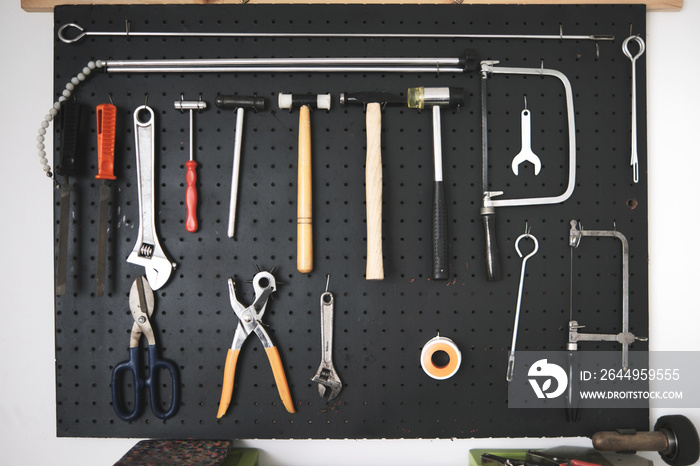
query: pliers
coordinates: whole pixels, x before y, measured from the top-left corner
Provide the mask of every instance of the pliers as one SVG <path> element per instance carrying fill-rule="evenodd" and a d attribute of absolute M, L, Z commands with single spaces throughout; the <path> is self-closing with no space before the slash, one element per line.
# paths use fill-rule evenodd
<path fill-rule="evenodd" d="M 600 464 L 587 462 L 579 460 L 558 457 L 542 452 L 534 450 L 527 450 L 526 460 L 501 457 L 488 453 L 481 454 L 481 460 L 482 464 L 489 464 L 494 463 L 506 466 L 601 466 Z"/>
<path fill-rule="evenodd" d="M 262 343 L 270 363 L 278 390 L 283 403 L 289 413 L 294 413 L 295 409 L 279 353 L 268 334 L 262 325 L 262 317 L 266 309 L 268 297 L 276 290 L 276 282 L 274 277 L 269 271 L 259 271 L 252 280 L 255 293 L 255 302 L 247 308 L 239 302 L 236 296 L 233 278 L 228 279 L 229 296 L 231 305 L 238 318 L 238 323 L 231 347 L 228 351 L 226 360 L 221 398 L 217 418 L 221 418 L 226 413 L 232 397 L 236 365 L 239 354 L 243 344 L 250 334 L 254 333 Z"/>

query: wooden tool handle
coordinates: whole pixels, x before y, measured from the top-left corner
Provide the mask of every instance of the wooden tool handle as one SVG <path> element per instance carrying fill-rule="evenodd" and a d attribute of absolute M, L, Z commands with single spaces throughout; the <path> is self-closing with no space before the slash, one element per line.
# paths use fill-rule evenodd
<path fill-rule="evenodd" d="M 366 162 L 366 204 L 367 226 L 367 257 L 366 280 L 384 280 L 382 241 L 382 184 L 383 178 L 381 152 L 381 107 L 379 103 L 371 103 L 367 105 L 366 114 L 367 147 Z"/>
<path fill-rule="evenodd" d="M 312 271 L 313 267 L 312 215 L 312 186 L 311 149 L 310 108 L 304 104 L 300 109 L 299 126 L 298 159 L 298 182 L 297 187 L 298 191 L 297 204 L 297 267 L 300 273 L 308 273 Z"/>

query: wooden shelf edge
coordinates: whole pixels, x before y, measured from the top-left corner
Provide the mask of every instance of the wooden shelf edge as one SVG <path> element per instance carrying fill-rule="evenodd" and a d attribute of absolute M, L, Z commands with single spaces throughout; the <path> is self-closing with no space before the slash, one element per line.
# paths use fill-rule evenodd
<path fill-rule="evenodd" d="M 464 0 L 463 4 L 585 4 L 646 4 L 647 11 L 651 12 L 658 11 L 680 11 L 683 5 L 683 0 Z M 250 0 L 255 4 L 294 3 L 367 3 L 372 4 L 376 3 L 399 4 L 403 3 L 414 4 L 452 4 L 454 0 L 345 0 L 336 2 L 332 0 L 306 0 L 298 2 L 287 0 Z M 100 0 L 99 5 L 114 4 L 129 4 L 136 5 L 159 4 L 243 4 L 241 0 L 111 0 Z M 94 5 L 97 0 L 21 0 L 21 8 L 28 12 L 52 12 L 55 6 L 62 5 Z"/>

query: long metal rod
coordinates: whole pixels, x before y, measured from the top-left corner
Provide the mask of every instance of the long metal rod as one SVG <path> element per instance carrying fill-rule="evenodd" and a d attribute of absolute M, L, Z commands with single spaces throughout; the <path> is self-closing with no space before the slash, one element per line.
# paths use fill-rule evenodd
<path fill-rule="evenodd" d="M 357 72 L 390 73 L 464 73 L 464 68 L 433 66 L 398 66 L 394 67 L 378 66 L 299 66 L 291 67 L 279 66 L 225 67 L 180 67 L 176 66 L 170 67 L 128 67 L 128 66 L 113 68 L 107 65 L 106 71 L 112 73 L 267 73 L 353 73 Z"/>
<path fill-rule="evenodd" d="M 501 39 L 506 40 L 510 39 L 521 40 L 578 40 L 611 41 L 615 39 L 613 35 L 564 35 L 561 27 L 559 34 L 478 34 L 442 33 L 345 33 L 295 32 L 174 32 L 170 31 L 156 32 L 135 32 L 130 30 L 129 22 L 127 21 L 125 31 L 87 31 L 81 26 L 75 23 L 64 24 L 58 31 L 58 38 L 65 43 L 76 43 L 86 36 L 109 37 L 172 37 L 181 38 L 196 37 L 273 38 L 357 38 L 440 39 Z M 65 32 L 73 30 L 67 36 Z"/>
<path fill-rule="evenodd" d="M 366 65 L 401 66 L 420 65 L 458 66 L 465 60 L 457 57 L 332 57 L 290 58 L 263 57 L 265 58 L 229 58 L 207 59 L 158 59 L 136 60 L 109 60 L 105 63 L 110 67 L 115 68 L 126 66 L 131 67 L 168 67 L 172 66 L 195 67 L 211 66 L 215 67 L 232 66 L 291 66 L 328 65 L 350 65 L 355 66 Z"/>
<path fill-rule="evenodd" d="M 179 73 L 194 72 L 198 73 L 213 72 L 217 73 L 234 72 L 343 72 L 424 73 L 463 73 L 465 66 L 463 58 L 453 57 L 337 57 L 305 58 L 269 58 L 191 59 L 118 60 L 108 60 L 101 62 L 107 72 L 135 73 L 140 72 L 175 72 Z"/>

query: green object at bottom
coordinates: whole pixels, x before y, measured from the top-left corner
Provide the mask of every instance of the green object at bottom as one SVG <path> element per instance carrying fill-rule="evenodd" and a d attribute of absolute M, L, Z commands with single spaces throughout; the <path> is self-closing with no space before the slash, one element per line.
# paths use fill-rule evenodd
<path fill-rule="evenodd" d="M 481 457 L 482 454 L 487 453 L 507 458 L 525 460 L 527 455 L 527 450 L 523 449 L 471 449 L 469 452 L 469 466 L 482 466 Z"/>
<path fill-rule="evenodd" d="M 238 448 L 230 451 L 230 452 L 222 464 L 222 466 L 258 466 L 259 453 L 257 449 L 247 448 Z"/>

